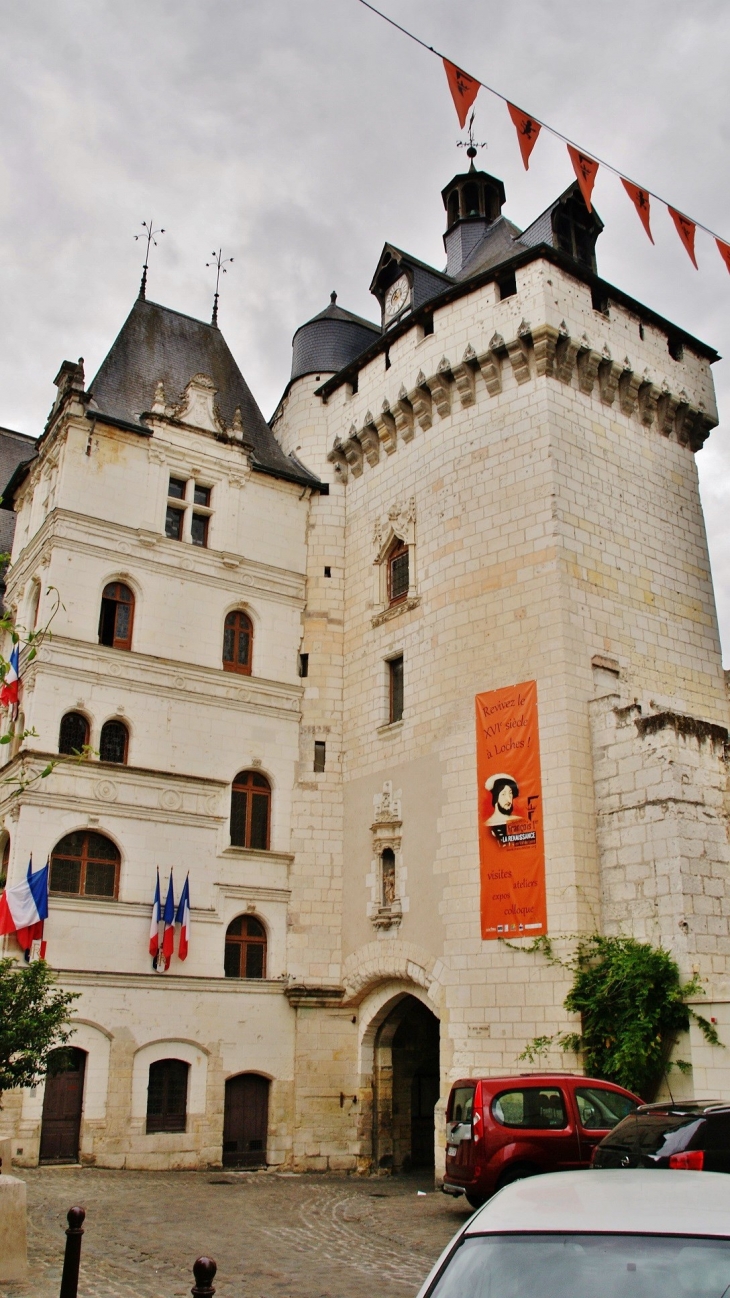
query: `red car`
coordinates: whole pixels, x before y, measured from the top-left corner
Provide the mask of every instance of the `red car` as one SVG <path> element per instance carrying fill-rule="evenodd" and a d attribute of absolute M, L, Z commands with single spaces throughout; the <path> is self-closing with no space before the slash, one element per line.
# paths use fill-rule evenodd
<path fill-rule="evenodd" d="M 509 1183 L 535 1174 L 588 1168 L 595 1147 L 619 1121 L 634 1111 L 642 1101 L 627 1090 L 605 1081 L 560 1072 L 459 1080 L 452 1084 L 446 1115 L 447 1141 L 444 1192 L 456 1195 L 464 1194 L 472 1207 L 479 1207 L 491 1194 Z"/>

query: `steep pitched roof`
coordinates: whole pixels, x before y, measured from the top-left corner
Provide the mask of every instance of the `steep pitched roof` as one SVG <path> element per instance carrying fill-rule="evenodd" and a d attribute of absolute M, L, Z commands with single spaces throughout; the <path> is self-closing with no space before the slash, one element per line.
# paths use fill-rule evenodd
<path fill-rule="evenodd" d="M 137 300 L 91 385 L 91 410 L 148 432 L 142 417 L 151 408 L 157 384 L 162 381 L 167 401 L 178 400 L 189 381 L 199 372 L 209 376 L 217 390 L 216 401 L 226 425 L 232 424 L 236 408 L 240 406 L 245 440 L 253 446 L 253 467 L 278 477 L 308 485 L 318 484 L 319 480 L 299 463 L 284 453 L 274 437 L 218 328 L 153 302 Z"/>

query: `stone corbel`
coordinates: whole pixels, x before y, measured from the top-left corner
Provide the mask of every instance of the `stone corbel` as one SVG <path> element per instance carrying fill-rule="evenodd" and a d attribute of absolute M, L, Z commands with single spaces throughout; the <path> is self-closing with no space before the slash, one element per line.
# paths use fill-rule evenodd
<path fill-rule="evenodd" d="M 565 384 L 571 383 L 578 353 L 581 348 L 581 344 L 579 340 L 571 338 L 563 321 L 559 333 L 559 340 L 556 353 L 556 377 Z"/>
<path fill-rule="evenodd" d="M 413 407 L 410 402 L 405 387 L 401 386 L 398 396 L 398 400 L 392 411 L 398 435 L 406 442 L 412 440 L 415 432 Z"/>
<path fill-rule="evenodd" d="M 408 399 L 412 407 L 415 417 L 424 432 L 432 427 L 432 398 L 431 393 L 426 383 L 426 379 L 423 371 L 419 371 L 416 381 L 416 386 L 408 395 Z"/>
<path fill-rule="evenodd" d="M 552 376 L 554 373 L 556 350 L 560 335 L 556 328 L 547 324 L 543 324 L 532 330 L 532 334 L 536 371 L 537 376 Z"/>
<path fill-rule="evenodd" d="M 502 390 L 501 367 L 500 353 L 506 350 L 503 337 L 495 332 L 490 342 L 488 350 L 476 358 L 491 397 L 500 394 Z"/>
<path fill-rule="evenodd" d="M 451 368 L 450 363 L 444 355 L 438 366 L 435 374 L 426 380 L 440 417 L 445 418 L 451 413 L 451 390 L 450 386 L 451 376 Z"/>
<path fill-rule="evenodd" d="M 376 418 L 375 423 L 379 437 L 387 455 L 394 453 L 397 447 L 397 434 L 396 423 L 387 400 L 383 400 L 382 414 Z"/>
<path fill-rule="evenodd" d="M 332 449 L 327 456 L 328 461 L 333 465 L 335 472 L 343 483 L 348 482 L 348 463 L 343 451 L 340 439 L 336 438 Z"/>
<path fill-rule="evenodd" d="M 460 397 L 462 407 L 470 406 L 475 403 L 476 396 L 475 389 L 476 370 L 478 366 L 476 354 L 472 346 L 468 344 L 463 356 L 461 363 L 453 368 L 453 375 L 455 384 Z"/>
<path fill-rule="evenodd" d="M 580 391 L 587 395 L 592 395 L 602 357 L 600 353 L 594 350 L 590 345 L 585 334 L 582 340 L 586 347 L 580 351 L 577 358 L 578 384 Z"/>
<path fill-rule="evenodd" d="M 630 416 L 637 406 L 638 394 L 642 381 L 642 376 L 632 370 L 630 361 L 626 358 L 624 369 L 619 381 L 619 391 L 620 407 L 623 414 Z"/>
<path fill-rule="evenodd" d="M 361 476 L 363 469 L 363 448 L 357 434 L 354 424 L 351 427 L 348 437 L 341 445 L 344 456 L 347 464 L 352 471 L 354 477 Z"/>
<path fill-rule="evenodd" d="M 357 435 L 367 460 L 371 467 L 378 463 L 380 451 L 380 441 L 377 428 L 374 422 L 372 414 L 368 411 L 365 417 L 364 425 Z"/>
<path fill-rule="evenodd" d="M 661 395 L 661 389 L 653 383 L 647 371 L 644 371 L 643 380 L 638 393 L 638 407 L 642 423 L 648 427 L 652 425 L 656 416 L 658 401 Z"/>
<path fill-rule="evenodd" d="M 676 416 L 679 405 L 679 398 L 671 393 L 667 386 L 663 385 L 662 391 L 657 406 L 657 422 L 659 430 L 665 437 L 669 437 L 675 430 Z"/>
<path fill-rule="evenodd" d="M 677 413 L 676 425 L 677 439 L 680 444 L 688 447 L 694 452 L 701 449 L 711 429 L 716 426 L 716 422 L 709 417 L 702 407 L 698 408 L 683 402 Z"/>
<path fill-rule="evenodd" d="M 604 353 L 598 368 L 598 377 L 600 400 L 607 405 L 612 405 L 615 399 L 622 371 L 622 366 L 612 360 L 605 348 Z"/>
<path fill-rule="evenodd" d="M 380 906 L 371 917 L 372 924 L 378 929 L 389 929 L 393 927 L 398 927 L 402 921 L 402 908 L 400 899 L 396 898 L 389 906 Z"/>

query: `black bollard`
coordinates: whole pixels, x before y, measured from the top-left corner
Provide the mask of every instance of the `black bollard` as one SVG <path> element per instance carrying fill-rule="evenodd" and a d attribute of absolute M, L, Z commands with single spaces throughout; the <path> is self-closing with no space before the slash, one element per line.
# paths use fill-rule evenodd
<path fill-rule="evenodd" d="M 194 1298 L 212 1298 L 216 1291 L 211 1283 L 217 1271 L 217 1264 L 212 1258 L 201 1256 L 194 1263 L 193 1270 L 196 1283 L 191 1292 Z"/>
<path fill-rule="evenodd" d="M 74 1207 L 69 1210 L 67 1214 L 68 1227 L 60 1292 L 59 1298 L 77 1298 L 82 1235 L 84 1234 L 83 1225 L 85 1217 L 85 1209 L 81 1207 Z"/>

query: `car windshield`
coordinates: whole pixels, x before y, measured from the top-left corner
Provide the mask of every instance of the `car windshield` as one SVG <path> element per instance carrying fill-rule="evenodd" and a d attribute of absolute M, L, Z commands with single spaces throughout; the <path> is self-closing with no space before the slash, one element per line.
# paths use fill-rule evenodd
<path fill-rule="evenodd" d="M 592 1234 L 514 1234 L 466 1236 L 429 1292 L 429 1298 L 549 1298 L 724 1298 L 730 1290 L 730 1242 L 693 1237 Z"/>

